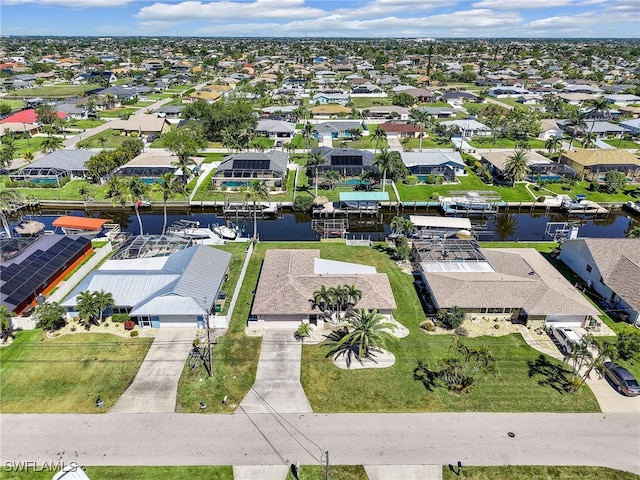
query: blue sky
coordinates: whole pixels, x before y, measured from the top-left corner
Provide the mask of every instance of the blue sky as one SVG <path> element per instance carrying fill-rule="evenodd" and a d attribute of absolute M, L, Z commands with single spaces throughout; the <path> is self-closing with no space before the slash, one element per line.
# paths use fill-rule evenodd
<path fill-rule="evenodd" d="M 1 0 L 1 32 L 6 35 L 23 35 L 166 36 L 229 36 L 338 37 L 584 37 L 640 37 L 640 0 L 195 0 L 191 1 L 173 0 Z"/>

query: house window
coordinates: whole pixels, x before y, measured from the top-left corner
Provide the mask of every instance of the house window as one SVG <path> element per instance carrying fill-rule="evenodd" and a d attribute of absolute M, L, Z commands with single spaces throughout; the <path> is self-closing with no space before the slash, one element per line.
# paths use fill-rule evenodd
<path fill-rule="evenodd" d="M 592 271 L 592 266 L 588 264 L 587 263 L 586 270 L 587 272 L 591 273 Z"/>

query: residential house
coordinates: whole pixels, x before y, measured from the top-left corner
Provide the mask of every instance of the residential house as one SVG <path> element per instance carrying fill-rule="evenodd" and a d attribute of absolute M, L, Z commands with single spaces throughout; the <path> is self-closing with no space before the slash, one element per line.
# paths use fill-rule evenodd
<path fill-rule="evenodd" d="M 126 313 L 136 320 L 139 326 L 144 328 L 195 327 L 203 328 L 207 326 L 207 317 L 211 318 L 210 327 L 228 328 L 226 317 L 219 317 L 214 315 L 216 304 L 223 284 L 227 277 L 231 258 L 231 254 L 206 245 L 195 245 L 178 251 L 166 256 L 120 260 L 109 259 L 96 270 L 92 271 L 61 303 L 73 317 L 77 315 L 77 295 L 84 291 L 104 291 L 112 294 L 114 301 L 113 311 L 117 313 Z"/>
<path fill-rule="evenodd" d="M 251 311 L 252 316 L 259 325 L 274 328 L 294 328 L 302 322 L 322 326 L 328 314 L 325 304 L 313 302 L 314 293 L 324 287 L 329 288 L 344 285 L 352 285 L 362 292 L 362 297 L 357 301 L 355 308 L 375 309 L 381 314 L 390 316 L 396 307 L 396 303 L 387 275 L 383 273 L 378 273 L 375 267 L 359 264 L 322 259 L 319 250 L 304 249 L 292 250 L 271 249 L 266 251 L 259 278 Z M 343 309 L 349 308 L 343 304 Z"/>
<path fill-rule="evenodd" d="M 579 238 L 571 240 L 567 240 L 562 244 L 559 258 L 604 300 L 603 306 L 607 314 L 614 318 L 619 318 L 635 325 L 640 324 L 640 239 Z"/>
<path fill-rule="evenodd" d="M 436 94 L 427 89 L 421 88 L 412 88 L 401 91 L 410 95 L 418 102 L 425 103 L 429 103 L 434 102 L 436 98 Z"/>
<path fill-rule="evenodd" d="M 261 136 L 273 139 L 290 139 L 294 136 L 295 130 L 295 124 L 288 122 L 279 120 L 267 119 L 258 120 L 255 130 L 256 136 Z"/>
<path fill-rule="evenodd" d="M 554 119 L 541 119 L 541 131 L 539 135 L 539 138 L 546 140 L 553 137 L 561 138 L 565 135 L 563 130 Z"/>
<path fill-rule="evenodd" d="M 372 107 L 358 109 L 362 115 L 368 119 L 389 119 L 410 120 L 410 111 L 407 107 L 393 106 L 370 106 Z"/>
<path fill-rule="evenodd" d="M 448 118 L 453 118 L 457 116 L 457 111 L 450 107 L 431 107 L 421 106 L 416 108 L 416 110 L 426 113 L 429 115 L 439 119 Z"/>
<path fill-rule="evenodd" d="M 529 169 L 528 177 L 531 181 L 535 181 L 539 176 L 545 180 L 558 180 L 565 177 L 574 178 L 576 174 L 575 170 L 567 165 L 555 162 L 540 154 L 534 151 L 525 151 L 527 162 Z M 481 154 L 481 162 L 487 167 L 494 178 L 499 182 L 512 182 L 505 177 L 506 166 L 509 159 L 515 152 L 513 151 L 486 151 Z"/>
<path fill-rule="evenodd" d="M 0 238 L 0 247 L 2 254 L 0 261 L 0 303 L 11 311 L 20 314 L 27 314 L 36 306 L 39 295 L 48 295 L 52 290 L 93 252 L 91 239 L 80 236 L 52 235 L 27 238 L 23 237 L 5 238 Z"/>
<path fill-rule="evenodd" d="M 489 89 L 489 96 L 496 98 L 504 98 L 519 97 L 525 95 L 529 95 L 532 93 L 530 91 L 524 88 L 515 86 L 497 86 Z"/>
<path fill-rule="evenodd" d="M 180 177 L 183 171 L 174 165 L 178 160 L 178 156 L 164 149 L 150 149 L 147 151 L 143 152 L 128 162 L 117 169 L 116 174 L 129 177 L 137 176 L 148 182 L 159 181 L 163 174 L 170 173 Z M 193 173 L 197 175 L 204 160 L 204 157 L 191 157 L 194 163 L 190 167 Z"/>
<path fill-rule="evenodd" d="M 465 164 L 459 152 L 447 151 L 436 149 L 429 149 L 418 152 L 400 152 L 401 159 L 412 175 L 416 176 L 422 181 L 426 181 L 427 175 L 441 176 L 450 182 L 455 181 L 456 176 L 465 175 Z"/>
<path fill-rule="evenodd" d="M 625 107 L 630 106 L 635 104 L 640 106 L 640 96 L 629 94 L 610 94 L 603 97 L 610 103 L 618 106 Z"/>
<path fill-rule="evenodd" d="M 465 119 L 463 120 L 453 120 L 440 122 L 440 123 L 448 128 L 456 127 L 460 130 L 462 138 L 471 138 L 477 136 L 492 136 L 492 129 L 489 127 L 476 120 L 470 119 Z"/>
<path fill-rule="evenodd" d="M 216 172 L 213 176 L 212 181 L 214 188 L 218 186 L 225 187 L 235 187 L 246 186 L 253 180 L 264 180 L 270 187 L 281 188 L 285 185 L 286 179 L 288 161 L 289 157 L 285 152 L 279 151 L 269 151 L 264 153 L 256 152 L 244 152 L 231 155 L 225 157 L 216 170 Z"/>
<path fill-rule="evenodd" d="M 418 138 L 420 131 L 420 127 L 410 123 L 402 122 L 388 122 L 377 125 L 377 128 L 384 130 L 387 135 L 387 138 Z"/>
<path fill-rule="evenodd" d="M 598 138 L 607 137 L 619 137 L 625 133 L 625 128 L 619 125 L 614 124 L 607 121 L 602 121 L 600 120 L 596 121 L 590 120 L 585 121 L 586 126 L 585 130 L 586 132 L 595 133 Z"/>
<path fill-rule="evenodd" d="M 350 95 L 343 93 L 318 93 L 312 98 L 310 103 L 314 105 L 323 105 L 332 104 L 345 105 L 349 101 Z"/>
<path fill-rule="evenodd" d="M 327 171 L 332 170 L 337 171 L 345 177 L 356 177 L 361 175 L 364 171 L 371 170 L 375 170 L 374 162 L 375 156 L 373 152 L 351 148 L 332 148 L 324 146 L 312 150 L 312 153 L 319 152 L 325 162 L 321 164 L 317 167 L 319 177 Z M 307 174 L 312 176 L 315 175 L 315 167 Z"/>
<path fill-rule="evenodd" d="M 317 133 L 316 135 L 318 138 L 322 137 L 334 139 L 343 138 L 350 138 L 351 136 L 349 130 L 354 130 L 356 129 L 362 132 L 366 131 L 367 127 L 363 121 L 355 120 L 338 120 L 334 121 L 324 122 L 316 124 L 315 129 Z"/>
<path fill-rule="evenodd" d="M 48 154 L 30 163 L 17 172 L 10 175 L 11 181 L 26 181 L 41 184 L 59 184 L 60 181 L 66 178 L 84 178 L 87 174 L 87 169 L 85 164 L 96 152 L 79 149 L 61 149 Z"/>
<path fill-rule="evenodd" d="M 115 131 L 121 132 L 126 135 L 130 135 L 135 132 L 141 137 L 153 134 L 162 134 L 167 132 L 171 129 L 170 124 L 167 119 L 158 116 L 154 114 L 144 114 L 140 115 L 133 115 L 125 120 L 116 120 L 110 123 L 111 128 Z"/>
<path fill-rule="evenodd" d="M 454 104 L 454 105 L 459 104 L 458 105 L 469 102 L 473 102 L 476 103 L 481 101 L 480 97 L 470 92 L 458 91 L 449 92 L 442 95 L 441 98 L 443 101 Z"/>
<path fill-rule="evenodd" d="M 38 133 L 38 129 L 39 127 L 37 123 L 10 122 L 0 123 L 0 137 L 1 137 L 8 133 L 34 135 Z"/>
<path fill-rule="evenodd" d="M 203 100 L 208 103 L 214 103 L 219 100 L 222 96 L 221 92 L 215 91 L 210 91 L 201 90 L 192 92 L 187 96 L 182 98 L 182 103 L 195 103 L 200 100 Z"/>
<path fill-rule="evenodd" d="M 627 132 L 634 135 L 640 133 L 640 119 L 636 118 L 635 119 L 627 120 L 620 123 L 620 126 L 624 128 Z"/>
<path fill-rule="evenodd" d="M 607 171 L 613 170 L 622 172 L 634 182 L 640 181 L 640 160 L 632 153 L 628 151 L 619 149 L 575 149 L 575 151 L 567 151 L 563 152 L 560 158 L 560 163 L 563 163 L 573 168 L 578 176 L 594 181 L 602 180 Z"/>
<path fill-rule="evenodd" d="M 8 124 L 13 123 L 18 123 L 31 124 L 38 123 L 37 112 L 33 109 L 26 109 L 8 116 L 0 120 L 0 125 Z M 67 115 L 63 112 L 56 112 L 57 117 L 61 119 L 65 119 Z"/>
<path fill-rule="evenodd" d="M 170 121 L 173 120 L 180 120 L 182 116 L 182 111 L 186 108 L 182 105 L 163 105 L 163 106 L 155 110 L 155 114 L 162 118 L 163 117 Z"/>
<path fill-rule="evenodd" d="M 465 310 L 467 320 L 480 322 L 495 321 L 508 321 L 525 324 L 529 328 L 539 328 L 547 324 L 572 327 L 587 327 L 600 312 L 537 251 L 531 248 L 481 248 L 475 240 L 447 239 L 425 240 L 413 240 L 412 257 L 416 268 L 420 273 L 428 293 L 427 298 L 436 311 L 451 309 L 457 307 Z"/>
<path fill-rule="evenodd" d="M 352 111 L 350 108 L 341 105 L 335 104 L 329 104 L 325 105 L 320 105 L 316 106 L 311 109 L 311 113 L 313 118 L 322 119 L 327 119 L 336 117 L 341 116 L 347 116 L 351 115 Z"/>

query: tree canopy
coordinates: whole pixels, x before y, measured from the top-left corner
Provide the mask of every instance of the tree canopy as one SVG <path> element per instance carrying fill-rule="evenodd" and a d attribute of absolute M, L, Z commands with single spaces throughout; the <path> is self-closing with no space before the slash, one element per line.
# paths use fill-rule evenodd
<path fill-rule="evenodd" d="M 202 126 L 202 131 L 207 139 L 213 141 L 221 141 L 223 130 L 235 131 L 246 130 L 253 130 L 257 124 L 257 119 L 253 111 L 253 104 L 245 99 L 237 98 L 221 99 L 222 100 L 211 104 L 201 100 L 186 106 L 183 112 L 184 119 L 194 119 L 199 121 Z"/>

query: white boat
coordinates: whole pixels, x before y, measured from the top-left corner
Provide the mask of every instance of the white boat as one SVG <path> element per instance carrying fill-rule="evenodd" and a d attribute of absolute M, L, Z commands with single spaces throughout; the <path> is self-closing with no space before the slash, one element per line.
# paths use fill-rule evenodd
<path fill-rule="evenodd" d="M 211 227 L 212 231 L 222 238 L 226 240 L 235 240 L 238 234 L 236 229 L 230 227 L 226 225 L 213 224 Z"/>
<path fill-rule="evenodd" d="M 175 221 L 167 230 L 168 234 L 191 240 L 195 243 L 209 245 L 217 245 L 224 244 L 225 240 L 211 229 L 206 227 L 201 227 L 199 221 L 183 220 Z"/>
<path fill-rule="evenodd" d="M 623 206 L 623 207 L 632 212 L 638 214 L 640 214 L 640 201 L 635 202 L 629 201 L 627 201 Z"/>
<path fill-rule="evenodd" d="M 573 200 L 569 198 L 564 200 L 563 200 L 561 205 L 561 209 L 568 211 L 578 211 L 583 212 L 581 211 L 589 210 L 594 208 L 591 201 L 587 200 L 584 198 L 580 198 L 576 200 Z"/>

